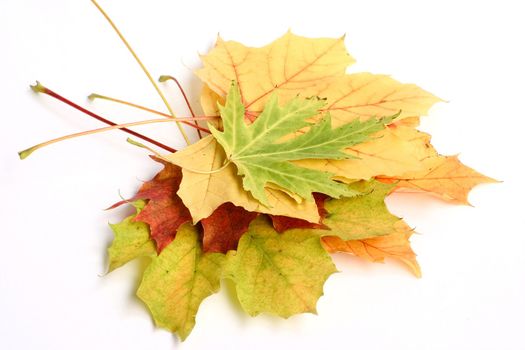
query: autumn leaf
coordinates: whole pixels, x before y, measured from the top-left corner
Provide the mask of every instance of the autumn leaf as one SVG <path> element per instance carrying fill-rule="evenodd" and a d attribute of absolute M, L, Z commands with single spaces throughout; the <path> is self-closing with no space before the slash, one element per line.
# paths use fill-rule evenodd
<path fill-rule="evenodd" d="M 322 237 L 322 243 L 326 250 L 330 252 L 346 252 L 373 262 L 384 262 L 385 258 L 391 258 L 399 260 L 409 267 L 416 277 L 421 277 L 421 271 L 415 255 L 410 245 L 409 239 L 413 232 L 407 224 L 400 220 L 394 226 L 392 233 L 387 235 L 383 236 L 360 240 L 344 240 L 339 237 L 333 236 L 328 236 Z"/>
<path fill-rule="evenodd" d="M 320 219 L 319 223 L 312 223 L 305 220 L 283 216 L 274 215 L 270 215 L 274 229 L 278 232 L 281 233 L 287 230 L 294 229 L 328 229 L 326 225 L 322 224 L 322 220 L 327 216 L 327 212 L 324 206 L 324 203 L 329 197 L 325 195 L 317 193 L 314 193 L 313 195 L 317 208 Z"/>
<path fill-rule="evenodd" d="M 371 140 L 346 149 L 345 152 L 355 157 L 352 159 L 334 160 L 328 159 L 311 159 L 295 161 L 294 163 L 302 167 L 306 167 L 312 169 L 327 171 L 334 174 L 338 180 L 349 182 L 361 179 L 367 180 L 376 176 L 382 175 L 387 176 L 394 176 L 403 174 L 409 171 L 416 171 L 424 169 L 421 163 L 421 147 L 426 147 L 422 144 L 417 143 L 413 140 L 414 136 L 408 132 L 402 133 L 399 132 L 400 127 L 392 128 L 389 127 L 374 134 Z"/>
<path fill-rule="evenodd" d="M 252 222 L 248 231 L 241 239 L 237 251 L 228 253 L 226 270 L 224 275 L 234 281 L 238 298 L 243 308 L 249 315 L 254 316 L 263 312 L 277 315 L 283 317 L 288 317 L 298 313 L 310 312 L 315 314 L 317 300 L 323 293 L 323 285 L 327 278 L 336 270 L 328 254 L 321 245 L 320 236 L 310 231 L 293 230 L 280 234 L 275 231 L 267 219 L 260 217 Z"/>
<path fill-rule="evenodd" d="M 174 240 L 156 257 L 152 261 L 144 273 L 142 281 L 137 292 L 138 297 L 145 302 L 150 310 L 157 325 L 178 334 L 183 341 L 187 337 L 195 325 L 195 317 L 202 300 L 219 290 L 221 273 L 225 255 L 214 253 L 203 254 L 199 240 L 199 235 L 195 227 L 187 224 L 180 227 Z"/>
<path fill-rule="evenodd" d="M 235 206 L 231 203 L 225 203 L 220 206 L 207 218 L 201 220 L 203 231 L 203 248 L 204 252 L 214 252 L 225 253 L 230 250 L 236 250 L 239 239 L 247 231 L 250 223 L 255 219 L 258 214 L 246 211 L 244 208 Z"/>
<path fill-rule="evenodd" d="M 143 256 L 156 256 L 155 244 L 151 239 L 148 225 L 142 222 L 135 221 L 137 213 L 126 218 L 122 222 L 115 224 L 109 224 L 114 234 L 114 239 L 111 245 L 108 249 L 109 259 L 109 272 L 115 269 L 136 258 Z M 144 208 L 145 202 L 140 200 L 132 203 L 138 214 Z"/>
<path fill-rule="evenodd" d="M 264 205 L 270 206 L 264 190 L 268 183 L 275 184 L 307 200 L 312 200 L 312 192 L 324 193 L 332 197 L 351 196 L 356 194 L 343 184 L 333 181 L 330 173 L 299 167 L 289 162 L 293 160 L 308 159 L 343 159 L 352 157 L 340 150 L 369 140 L 369 135 L 384 128 L 394 117 L 370 120 L 366 122 L 354 121 L 334 129 L 331 126 L 331 118 L 327 114 L 319 123 L 311 124 L 306 120 L 316 115 L 325 102 L 314 98 L 306 99 L 294 98 L 280 108 L 275 94 L 268 102 L 260 116 L 249 126 L 244 121 L 244 109 L 237 85 L 232 83 L 225 106 L 221 108 L 221 116 L 224 127 L 223 133 L 210 126 L 211 133 L 223 147 L 229 160 L 234 163 L 243 179 L 243 187 Z M 277 141 L 307 126 L 311 126 L 305 133 L 282 142 Z"/>
<path fill-rule="evenodd" d="M 265 188 L 265 193 L 270 203 L 269 207 L 263 206 L 249 193 L 243 189 L 241 178 L 237 175 L 235 166 L 231 163 L 218 173 L 211 170 L 219 168 L 227 161 L 222 147 L 216 142 L 215 138 L 210 135 L 180 151 L 166 156 L 169 161 L 182 167 L 183 176 L 178 194 L 191 213 L 194 224 L 209 216 L 223 203 L 230 202 L 245 209 L 250 212 L 257 212 L 298 218 L 316 223 L 320 220 L 315 203 L 308 201 L 298 202 L 282 191 L 271 188 Z M 189 169 L 196 169 L 209 173 L 195 172 Z"/>
<path fill-rule="evenodd" d="M 234 41 L 225 41 L 218 37 L 216 45 L 208 54 L 201 57 L 204 67 L 196 73 L 217 95 L 203 94 L 201 98 L 202 105 L 211 106 L 215 103 L 214 98 L 227 96 L 231 81 L 238 81 L 247 118 L 253 121 L 263 108 L 272 94 L 276 94 L 281 102 L 285 103 L 298 95 L 305 96 L 318 96 L 326 99 L 326 106 L 323 111 L 331 112 L 334 128 L 357 118 L 364 120 L 373 117 L 391 116 L 401 110 L 400 119 L 425 115 L 433 104 L 442 100 L 412 84 L 403 84 L 385 75 L 376 75 L 368 73 L 361 73 L 346 75 L 346 68 L 355 61 L 348 54 L 344 45 L 344 37 L 336 39 L 315 39 L 300 37 L 289 32 L 270 44 L 260 48 L 248 47 Z"/>
<path fill-rule="evenodd" d="M 337 236 L 344 240 L 354 240 L 387 235 L 393 232 L 393 228 L 400 219 L 389 212 L 384 201 L 385 197 L 394 189 L 395 185 L 381 183 L 377 181 L 360 181 L 347 186 L 363 194 L 350 198 L 332 199 L 325 202 L 326 217 L 322 223 L 329 228 L 329 231 L 322 231 L 323 235 Z"/>
<path fill-rule="evenodd" d="M 297 36 L 288 31 L 286 34 L 272 43 L 262 48 L 251 48 L 234 41 L 224 41 L 219 36 L 215 46 L 207 55 L 201 56 L 204 67 L 195 73 L 219 96 L 226 97 L 232 81 L 238 82 L 242 100 L 248 115 L 253 111 L 261 111 L 273 92 L 277 92 L 280 100 L 285 102 L 295 97 L 299 92 L 303 96 L 315 96 L 320 87 L 325 87 L 330 83 L 333 77 L 344 75 L 348 65 L 354 62 L 353 58 L 347 52 L 344 43 L 344 37 L 333 39 L 328 38 L 314 39 Z"/>
<path fill-rule="evenodd" d="M 152 180 L 145 182 L 135 196 L 128 200 L 117 203 L 110 208 L 112 208 L 130 201 L 135 201 L 139 199 L 148 200 L 147 204 L 141 212 L 133 220 L 147 223 L 151 231 L 151 237 L 155 240 L 158 252 L 160 252 L 172 241 L 176 234 L 178 228 L 183 224 L 191 220 L 191 215 L 177 194 L 182 177 L 182 173 L 180 167 L 155 157 L 151 158 L 164 165 L 164 169 L 159 172 Z"/>
<path fill-rule="evenodd" d="M 468 194 L 473 187 L 483 183 L 493 183 L 498 181 L 481 174 L 471 168 L 466 166 L 460 162 L 457 156 L 434 156 L 421 160 L 426 170 L 417 172 L 408 172 L 400 176 L 394 177 L 378 177 L 379 181 L 396 183 L 398 188 L 408 188 L 436 194 L 444 199 L 462 204 L 468 204 Z"/>

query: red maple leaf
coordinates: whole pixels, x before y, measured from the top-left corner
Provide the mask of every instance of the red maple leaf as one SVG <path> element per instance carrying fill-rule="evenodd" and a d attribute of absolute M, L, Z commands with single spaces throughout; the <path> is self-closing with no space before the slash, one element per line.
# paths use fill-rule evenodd
<path fill-rule="evenodd" d="M 246 232 L 251 221 L 255 219 L 258 213 L 250 212 L 241 207 L 236 206 L 231 203 L 227 202 L 218 207 L 209 217 L 201 220 L 203 228 L 203 250 L 206 252 L 216 252 L 225 253 L 229 250 L 233 250 L 237 248 L 238 242 L 242 235 Z"/>
<path fill-rule="evenodd" d="M 173 240 L 179 227 L 192 219 L 189 211 L 184 205 L 177 193 L 182 177 L 182 173 L 181 168 L 175 165 L 164 161 L 156 157 L 152 157 L 152 159 L 164 165 L 164 169 L 159 172 L 153 179 L 144 183 L 135 196 L 127 200 L 119 202 L 110 207 L 110 209 L 120 206 L 121 204 L 140 199 L 148 200 L 147 204 L 141 212 L 135 217 L 134 221 L 146 222 L 150 228 L 151 237 L 156 243 L 158 254 Z"/>

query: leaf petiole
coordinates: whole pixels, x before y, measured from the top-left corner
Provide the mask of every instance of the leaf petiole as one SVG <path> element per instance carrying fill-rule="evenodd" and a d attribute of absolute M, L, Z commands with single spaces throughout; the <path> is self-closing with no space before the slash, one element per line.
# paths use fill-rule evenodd
<path fill-rule="evenodd" d="M 146 107 L 130 102 L 107 96 L 95 93 L 93 93 L 88 96 L 88 100 L 92 101 L 96 99 L 100 99 L 109 101 L 125 105 L 145 111 L 151 113 L 169 118 L 172 118 L 171 115 Z M 195 128 L 200 131 L 207 132 L 205 133 L 210 133 L 209 129 L 200 126 L 196 124 L 191 123 L 182 121 L 182 123 Z M 218 116 L 206 116 L 211 120 L 218 119 Z M 192 115 L 192 117 L 204 117 L 202 116 L 198 116 Z"/>
<path fill-rule="evenodd" d="M 183 97 L 192 117 L 196 116 L 193 110 L 185 92 L 185 91 L 182 86 L 176 78 L 172 76 L 167 75 L 163 75 L 159 77 L 158 81 L 161 82 L 165 82 L 169 80 L 173 80 L 179 89 Z M 198 135 L 201 140 L 202 136 L 202 135 L 198 127 L 197 129 L 198 131 Z M 198 126 L 198 124 L 195 120 L 195 125 Z"/>
<path fill-rule="evenodd" d="M 62 141 L 74 138 L 113 130 L 126 128 L 134 126 L 144 125 L 148 124 L 172 122 L 179 122 L 183 120 L 198 120 L 202 118 L 171 118 L 169 119 L 155 119 L 147 120 L 116 125 L 112 125 L 108 127 L 100 128 L 68 135 L 53 139 L 36 145 L 25 150 L 19 152 L 20 159 L 24 159 L 26 158 L 35 151 L 46 146 Z"/>
<path fill-rule="evenodd" d="M 167 108 L 171 116 L 175 119 L 176 115 L 173 110 L 171 106 L 167 100 L 165 96 L 147 69 L 126 39 L 109 16 L 97 2 L 96 0 L 91 0 L 96 7 L 105 18 L 114 30 L 141 68 L 153 86 Z M 178 127 L 181 134 L 188 145 L 190 144 L 189 139 L 184 129 L 179 121 L 175 121 Z"/>
<path fill-rule="evenodd" d="M 36 81 L 36 84 L 30 86 L 33 91 L 38 93 L 42 93 L 54 98 L 80 111 L 85 114 L 98 120 L 104 123 L 112 126 L 117 124 L 90 111 L 73 102 L 62 96 L 50 89 L 41 84 L 40 82 Z M 176 150 L 170 147 L 150 138 L 132 130 L 125 128 L 121 128 L 121 130 L 152 144 L 164 149 L 169 152 L 172 153 L 176 152 Z"/>

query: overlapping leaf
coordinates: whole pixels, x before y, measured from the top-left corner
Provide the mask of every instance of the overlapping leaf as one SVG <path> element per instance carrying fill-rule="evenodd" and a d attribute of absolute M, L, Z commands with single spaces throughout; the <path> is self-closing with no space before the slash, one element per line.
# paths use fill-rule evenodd
<path fill-rule="evenodd" d="M 244 109 L 238 87 L 233 84 L 227 97 L 226 104 L 220 111 L 225 131 L 221 132 L 211 126 L 212 134 L 223 147 L 229 160 L 234 163 L 243 179 L 243 187 L 264 205 L 269 206 L 269 202 L 264 192 L 269 183 L 275 184 L 286 190 L 310 201 L 314 192 L 324 193 L 336 198 L 355 195 L 355 191 L 350 191 L 347 186 L 332 180 L 333 174 L 321 171 L 303 168 L 290 163 L 289 161 L 307 159 L 343 159 L 353 157 L 341 150 L 363 142 L 369 139 L 369 135 L 382 129 L 394 118 L 371 119 L 365 122 L 356 120 L 334 129 L 331 125 L 331 119 L 328 114 L 319 122 L 311 124 L 306 120 L 316 115 L 325 102 L 314 98 L 308 99 L 294 98 L 281 107 L 278 103 L 276 95 L 269 99 L 263 111 L 251 125 L 247 125 L 244 119 Z M 280 139 L 308 126 L 309 130 L 298 136 L 279 142 Z"/>
<path fill-rule="evenodd" d="M 226 269 L 226 276 L 235 282 L 237 295 L 244 310 L 249 314 L 253 316 L 263 312 L 275 314 L 285 318 L 297 313 L 309 312 L 315 313 L 317 300 L 323 293 L 323 284 L 328 277 L 336 271 L 330 258 L 321 245 L 319 236 L 311 231 L 292 230 L 281 234 L 275 231 L 269 221 L 261 217 L 252 222 L 248 232 L 241 238 L 237 252 L 232 252 L 228 257 L 228 265 Z"/>
<path fill-rule="evenodd" d="M 155 245 L 150 236 L 149 226 L 142 222 L 135 221 L 136 216 L 145 206 L 145 201 L 137 201 L 131 204 L 136 208 L 137 213 L 126 218 L 121 222 L 116 224 L 109 224 L 114 234 L 114 239 L 111 245 L 108 249 L 109 261 L 109 272 L 136 258 L 143 256 L 154 256 L 156 253 Z"/>
<path fill-rule="evenodd" d="M 174 240 L 154 259 L 144 273 L 137 295 L 147 304 L 157 325 L 177 333 L 183 341 L 189 334 L 195 325 L 195 317 L 198 309 L 203 299 L 219 290 L 220 281 L 225 255 L 217 253 L 203 254 L 199 239 L 199 235 L 195 227 L 188 224 L 180 227 Z"/>

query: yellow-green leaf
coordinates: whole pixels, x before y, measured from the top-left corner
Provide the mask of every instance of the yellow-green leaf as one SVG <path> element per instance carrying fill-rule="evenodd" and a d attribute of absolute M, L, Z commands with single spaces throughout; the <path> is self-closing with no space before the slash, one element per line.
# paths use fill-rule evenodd
<path fill-rule="evenodd" d="M 359 181 L 349 185 L 353 190 L 363 193 L 355 197 L 327 200 L 324 205 L 328 214 L 322 223 L 331 230 L 321 230 L 320 233 L 324 235 L 337 236 L 344 240 L 352 240 L 369 238 L 391 234 L 394 230 L 394 226 L 401 220 L 389 212 L 384 201 L 385 197 L 395 188 L 395 185 L 381 183 L 377 181 Z"/>
<path fill-rule="evenodd" d="M 221 273 L 225 255 L 217 253 L 203 254 L 199 236 L 195 226 L 185 224 L 179 228 L 175 239 L 153 260 L 144 273 L 142 281 L 137 292 L 138 297 L 147 304 L 157 325 L 178 334 L 183 341 L 189 335 L 195 324 L 195 316 L 203 299 L 219 290 Z"/>
<path fill-rule="evenodd" d="M 149 228 L 146 223 L 132 221 L 145 206 L 145 201 L 137 201 L 132 203 L 137 210 L 137 213 L 124 219 L 122 222 L 115 224 L 109 224 L 114 234 L 114 239 L 111 245 L 108 249 L 109 259 L 109 272 L 138 257 L 145 256 L 154 256 L 156 253 L 154 242 L 151 240 Z"/>
<path fill-rule="evenodd" d="M 280 234 L 276 232 L 266 218 L 260 217 L 252 222 L 248 231 L 240 240 L 237 252 L 229 252 L 225 276 L 235 281 L 237 294 L 244 311 L 253 316 L 263 312 L 277 315 L 285 318 L 295 314 L 308 312 L 315 313 L 317 300 L 323 293 L 323 285 L 326 280 L 336 269 L 330 257 L 322 247 L 319 235 L 311 230 L 293 230 Z"/>

